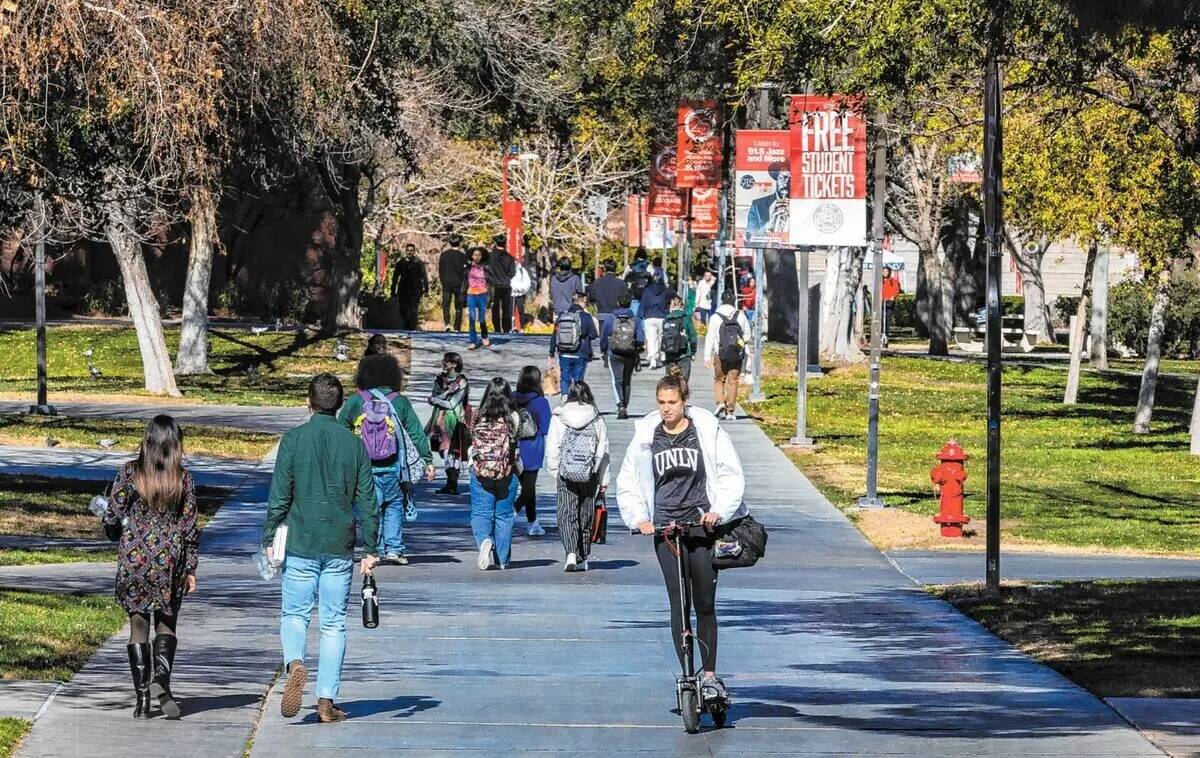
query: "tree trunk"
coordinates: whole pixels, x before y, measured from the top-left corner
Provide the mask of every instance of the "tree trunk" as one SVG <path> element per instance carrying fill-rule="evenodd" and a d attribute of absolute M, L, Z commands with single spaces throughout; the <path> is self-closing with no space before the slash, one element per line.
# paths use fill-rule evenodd
<path fill-rule="evenodd" d="M 1095 369 L 1108 369 L 1107 352 L 1107 319 L 1109 284 L 1109 251 L 1107 247 L 1098 252 L 1093 279 L 1093 291 L 1090 324 L 1089 352 L 1091 364 Z"/>
<path fill-rule="evenodd" d="M 210 374 L 208 344 L 208 312 L 209 294 L 216 233 L 216 210 L 213 195 L 206 189 L 200 189 L 193 194 L 190 223 L 189 257 L 186 275 L 180 343 L 176 361 L 176 374 Z"/>
<path fill-rule="evenodd" d="M 839 299 L 841 295 L 841 281 L 844 271 L 845 247 L 831 247 L 826 250 L 825 261 L 825 272 L 821 286 L 819 342 L 819 352 L 824 355 L 832 355 L 835 351 L 838 326 L 841 322 Z"/>
<path fill-rule="evenodd" d="M 1169 301 L 1170 287 L 1170 268 L 1168 264 L 1160 274 L 1152 306 L 1145 362 L 1138 397 L 1133 429 L 1134 433 L 1141 434 L 1149 432 L 1155 397 L 1162 343 Z"/>
<path fill-rule="evenodd" d="M 1198 381 L 1197 390 L 1195 396 L 1193 410 L 1190 427 L 1190 451 L 1192 455 L 1200 456 L 1200 381 Z"/>
<path fill-rule="evenodd" d="M 950 340 L 953 334 L 954 312 L 953 291 L 948 291 L 944 267 L 938 259 L 936 249 L 922 248 L 920 252 L 920 266 L 924 274 L 927 299 L 929 341 L 929 355 L 948 355 Z"/>
<path fill-rule="evenodd" d="M 845 260 L 838 286 L 840 292 L 839 301 L 839 318 L 833 325 L 836 330 L 832 356 L 839 360 L 849 362 L 858 362 L 864 359 L 855 328 L 856 316 L 861 316 L 864 305 L 860 296 L 865 248 L 855 247 L 846 250 Z"/>
<path fill-rule="evenodd" d="M 361 283 L 361 258 L 364 223 L 364 214 L 359 195 L 362 173 L 361 167 L 356 164 L 341 164 L 339 177 L 327 176 L 326 188 L 334 204 L 338 223 L 338 233 L 330 273 L 330 293 L 329 306 L 325 315 L 325 326 L 327 331 L 358 330 L 361 326 L 361 314 L 358 301 Z"/>
<path fill-rule="evenodd" d="M 152 394 L 179 397 L 162 328 L 159 305 L 153 293 L 139 240 L 134 232 L 135 215 L 118 200 L 109 200 L 106 209 L 106 235 L 116 258 L 122 275 L 129 313 L 135 327 L 143 368 L 146 391 Z"/>
<path fill-rule="evenodd" d="M 1070 341 L 1071 349 L 1069 369 L 1063 403 L 1071 406 L 1077 402 L 1083 347 L 1085 337 L 1086 317 L 1088 313 L 1088 302 L 1090 298 L 1091 285 L 1098 247 L 1097 243 L 1093 240 L 1088 249 L 1080 298 L 1077 307 L 1073 330 Z"/>
<path fill-rule="evenodd" d="M 1036 333 L 1039 342 L 1053 343 L 1055 339 L 1052 315 L 1045 294 L 1045 285 L 1042 269 L 1044 258 L 1049 246 L 1049 241 L 1044 237 L 1036 241 L 1036 249 L 1025 249 L 1019 246 L 1019 240 L 1015 241 L 1006 236 L 1005 241 L 1023 281 L 1024 309 L 1024 327 L 1027 332 Z"/>

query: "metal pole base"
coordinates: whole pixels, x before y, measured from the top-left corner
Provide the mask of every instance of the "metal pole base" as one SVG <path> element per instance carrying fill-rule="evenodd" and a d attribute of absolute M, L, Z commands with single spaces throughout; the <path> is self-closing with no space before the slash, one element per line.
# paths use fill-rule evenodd
<path fill-rule="evenodd" d="M 30 406 L 29 415 L 54 416 L 58 415 L 56 408 L 52 405 L 47 404 L 45 405 L 34 405 Z"/>
<path fill-rule="evenodd" d="M 807 437 L 791 437 L 788 444 L 791 447 L 812 449 L 816 447 L 816 444 L 813 438 Z"/>
<path fill-rule="evenodd" d="M 760 391 L 758 392 L 752 392 L 748 399 L 752 402 L 760 402 L 766 400 L 766 394 Z"/>
<path fill-rule="evenodd" d="M 886 507 L 886 505 L 882 498 L 878 497 L 869 497 L 865 496 L 859 498 L 856 503 L 856 507 L 862 509 L 877 509 Z"/>

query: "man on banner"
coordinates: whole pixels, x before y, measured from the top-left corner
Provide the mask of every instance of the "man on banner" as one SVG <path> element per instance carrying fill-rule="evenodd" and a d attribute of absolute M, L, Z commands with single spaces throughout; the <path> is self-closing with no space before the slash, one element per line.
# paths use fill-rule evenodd
<path fill-rule="evenodd" d="M 746 233 L 748 237 L 755 238 L 787 233 L 790 221 L 790 173 L 783 164 L 775 164 L 769 170 L 769 175 L 775 183 L 774 193 L 752 200 L 746 223 Z"/>

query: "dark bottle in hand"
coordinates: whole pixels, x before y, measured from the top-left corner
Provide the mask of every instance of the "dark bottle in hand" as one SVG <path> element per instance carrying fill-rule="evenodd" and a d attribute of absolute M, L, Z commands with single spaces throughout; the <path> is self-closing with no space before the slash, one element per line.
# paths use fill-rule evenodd
<path fill-rule="evenodd" d="M 361 592 L 362 602 L 362 620 L 364 628 L 373 629 L 379 625 L 379 608 L 377 586 L 373 575 L 368 574 L 363 579 Z"/>

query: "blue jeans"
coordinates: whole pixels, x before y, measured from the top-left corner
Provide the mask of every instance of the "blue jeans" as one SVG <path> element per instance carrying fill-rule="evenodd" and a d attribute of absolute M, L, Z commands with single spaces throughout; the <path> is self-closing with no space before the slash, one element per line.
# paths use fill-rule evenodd
<path fill-rule="evenodd" d="M 346 615 L 354 562 L 348 558 L 308 558 L 287 555 L 282 584 L 282 610 L 280 622 L 280 633 L 285 665 L 294 660 L 305 661 L 307 635 L 313 604 L 319 600 L 320 636 L 317 683 L 316 693 L 318 698 L 335 699 L 340 689 L 341 670 L 346 648 Z"/>
<path fill-rule="evenodd" d="M 485 539 L 491 538 L 494 542 L 498 563 L 504 567 L 510 562 L 512 535 L 515 518 L 514 505 L 518 491 L 518 478 L 515 472 L 509 476 L 507 490 L 503 489 L 503 482 L 492 482 L 487 486 L 472 472 L 470 488 L 471 525 L 477 548 Z"/>
<path fill-rule="evenodd" d="M 403 532 L 404 514 L 407 496 L 402 487 L 395 469 L 377 469 L 373 472 L 375 484 L 375 492 L 380 514 L 379 539 L 379 558 L 391 553 L 404 554 Z"/>
<path fill-rule="evenodd" d="M 640 299 L 632 299 L 630 309 L 635 317 L 640 314 Z"/>
<path fill-rule="evenodd" d="M 466 299 L 469 324 L 469 339 L 472 344 L 481 344 L 482 340 L 488 339 L 487 318 L 488 295 L 484 293 L 475 295 L 468 294 Z M 477 322 L 482 334 L 481 340 L 477 335 L 476 326 Z"/>
<path fill-rule="evenodd" d="M 585 376 L 588 362 L 585 358 L 576 356 L 559 355 L 560 375 L 560 389 L 562 396 L 566 397 L 572 384 L 583 381 Z"/>

